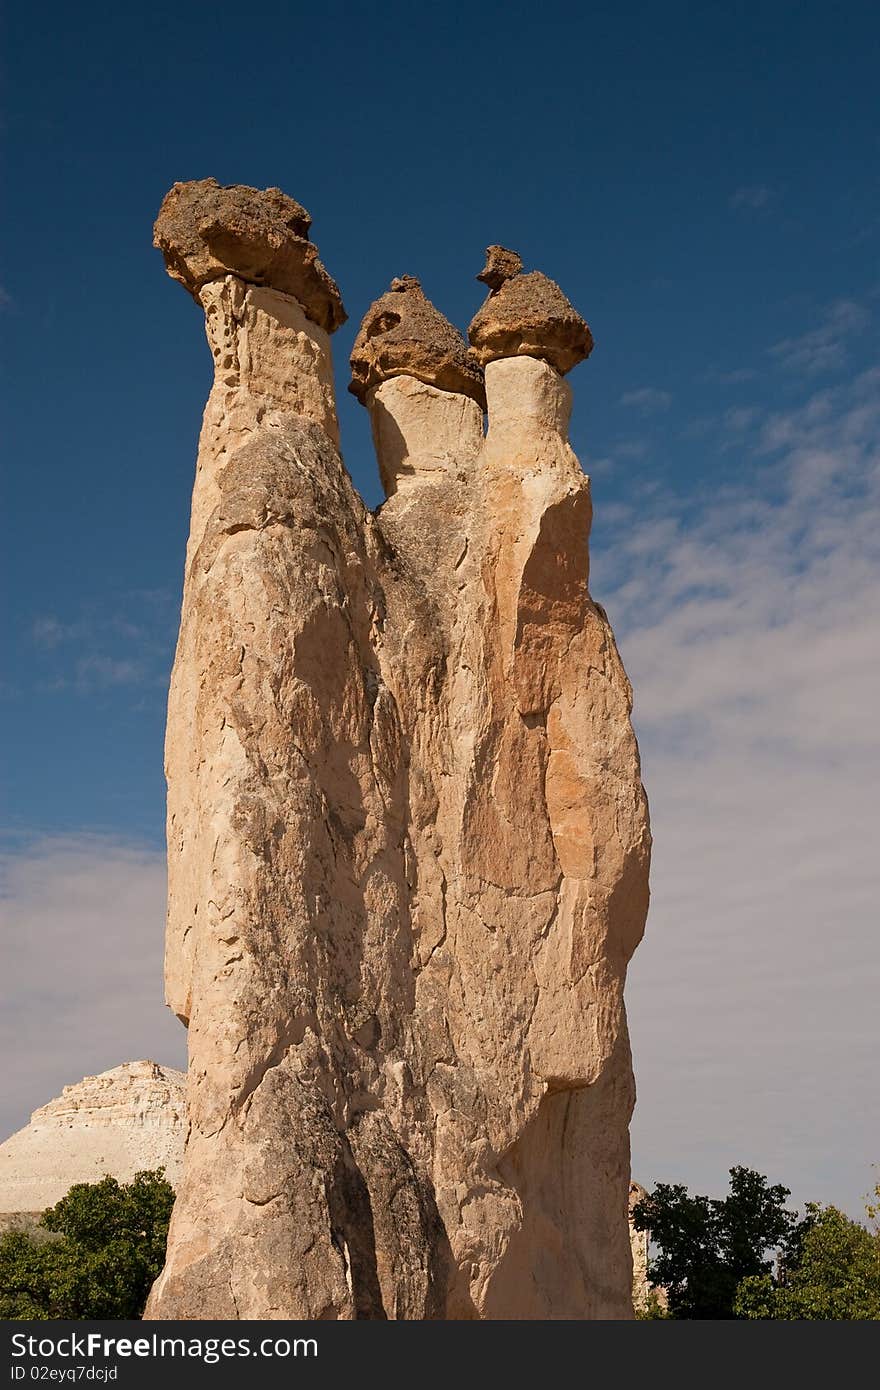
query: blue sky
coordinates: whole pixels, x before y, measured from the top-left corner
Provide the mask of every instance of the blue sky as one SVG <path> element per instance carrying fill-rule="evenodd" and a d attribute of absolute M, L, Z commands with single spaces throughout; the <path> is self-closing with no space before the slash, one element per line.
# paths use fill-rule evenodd
<path fill-rule="evenodd" d="M 5 16 L 5 185 L 10 192 L 1 263 L 6 451 L 3 830 L 13 965 L 6 1050 L 28 1055 L 0 1110 L 6 1132 L 68 1081 L 139 1052 L 179 1060 L 182 1040 L 160 1005 L 163 704 L 174 645 L 197 432 L 211 372 L 199 314 L 151 249 L 151 221 L 172 181 L 200 177 L 282 187 L 309 208 L 323 259 L 340 284 L 351 320 L 334 338 L 345 458 L 368 503 L 380 500 L 365 413 L 346 392 L 348 352 L 363 311 L 397 273 L 418 274 L 429 297 L 463 328 L 482 298 L 475 280 L 486 244 L 500 239 L 557 280 L 590 322 L 598 347 L 574 375 L 573 443 L 594 481 L 593 594 L 609 608 L 633 682 L 657 841 L 650 931 L 633 967 L 630 1002 L 640 1099 L 633 1136 L 639 1178 L 677 1178 L 716 1192 L 732 1162 L 754 1163 L 805 1197 L 838 1200 L 857 1213 L 880 1143 L 868 1100 L 876 1076 L 876 710 L 880 699 L 878 511 L 878 72 L 880 21 L 875 5 L 847 4 L 339 5 L 159 3 L 50 5 Z"/>

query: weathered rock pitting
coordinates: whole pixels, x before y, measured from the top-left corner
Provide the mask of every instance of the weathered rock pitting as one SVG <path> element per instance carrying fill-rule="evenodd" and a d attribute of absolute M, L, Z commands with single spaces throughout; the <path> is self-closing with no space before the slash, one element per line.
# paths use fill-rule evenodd
<path fill-rule="evenodd" d="M 547 343 L 533 314 L 511 356 L 491 350 L 485 374 L 490 429 L 485 439 L 473 365 L 461 376 L 462 340 L 431 305 L 439 353 L 431 360 L 417 314 L 402 334 L 373 305 L 352 355 L 358 391 L 370 411 L 387 501 L 375 516 L 362 506 L 338 453 L 328 337 L 303 303 L 270 282 L 256 290 L 234 273 L 201 284 L 216 372 L 202 430 L 167 737 L 169 888 L 166 976 L 169 1003 L 189 1025 L 189 1137 L 164 1271 L 151 1294 L 148 1316 L 176 1318 L 587 1318 L 631 1316 L 628 1123 L 634 1095 L 622 993 L 627 962 L 644 929 L 650 841 L 626 680 L 606 617 L 588 595 L 589 484 L 566 440 L 571 392 L 552 363 L 561 351 L 552 314 Z M 178 237 L 170 273 L 196 285 L 200 268 Z M 417 297 L 410 279 L 384 297 Z M 156 244 L 170 243 L 162 210 Z"/>
<path fill-rule="evenodd" d="M 391 378 L 407 375 L 448 392 L 466 394 L 485 408 L 485 390 L 482 371 L 469 355 L 467 346 L 461 335 L 424 295 L 419 281 L 410 275 L 394 278 L 388 291 L 372 304 L 364 318 L 351 354 L 352 380 L 348 389 L 364 404 L 370 389 Z"/>
<path fill-rule="evenodd" d="M 176 183 L 164 199 L 156 225 L 154 245 L 163 252 L 168 272 L 198 300 L 203 286 L 231 274 L 249 284 L 270 286 L 275 290 L 295 297 L 311 321 L 331 333 L 347 319 L 337 286 L 318 259 L 317 249 L 309 239 L 311 219 L 305 209 L 278 189 L 257 190 L 241 185 L 221 186 L 214 179 Z"/>
<path fill-rule="evenodd" d="M 522 262 L 518 254 L 498 245 L 487 248 L 486 265 L 476 278 L 489 286 L 490 294 L 469 325 L 468 335 L 474 360 L 484 367 L 491 361 L 520 355 L 536 357 L 547 362 L 562 376 L 591 354 L 594 343 L 590 329 L 555 282 L 540 272 L 522 273 Z"/>

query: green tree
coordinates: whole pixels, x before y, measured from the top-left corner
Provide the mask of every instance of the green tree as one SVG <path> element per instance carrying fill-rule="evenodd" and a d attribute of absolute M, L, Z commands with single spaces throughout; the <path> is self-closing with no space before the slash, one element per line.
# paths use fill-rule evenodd
<path fill-rule="evenodd" d="M 876 1234 L 880 1234 L 880 1181 L 878 1181 L 867 1198 L 865 1204 L 866 1213 L 869 1219 L 874 1225 Z"/>
<path fill-rule="evenodd" d="M 781 1253 L 775 1278 L 769 1274 L 747 1277 L 740 1285 L 733 1304 L 738 1317 L 779 1320 L 880 1320 L 880 1235 L 859 1224 L 834 1207 L 808 1203 L 806 1217 L 794 1228 Z"/>
<path fill-rule="evenodd" d="M 126 1185 L 109 1176 L 96 1184 L 75 1184 L 58 1204 L 44 1213 L 40 1225 L 52 1235 L 39 1242 L 17 1231 L 0 1237 L 0 1319 L 140 1319 L 151 1285 L 162 1268 L 174 1193 L 161 1168 L 153 1172 L 140 1172 Z"/>
<path fill-rule="evenodd" d="M 730 1169 L 730 1193 L 723 1201 L 690 1194 L 684 1185 L 660 1184 L 634 1208 L 633 1221 L 637 1229 L 650 1231 L 652 1243 L 660 1252 L 648 1262 L 650 1283 L 666 1289 L 671 1317 L 679 1319 L 728 1319 L 740 1316 L 734 1309 L 734 1300 L 740 1283 L 747 1278 L 771 1273 L 770 1253 L 783 1243 L 795 1227 L 796 1216 L 784 1207 L 790 1191 L 781 1185 L 769 1186 L 766 1177 L 744 1167 Z"/>
<path fill-rule="evenodd" d="M 668 1320 L 671 1315 L 658 1293 L 655 1289 L 650 1289 L 644 1302 L 634 1307 L 634 1316 L 636 1320 Z"/>

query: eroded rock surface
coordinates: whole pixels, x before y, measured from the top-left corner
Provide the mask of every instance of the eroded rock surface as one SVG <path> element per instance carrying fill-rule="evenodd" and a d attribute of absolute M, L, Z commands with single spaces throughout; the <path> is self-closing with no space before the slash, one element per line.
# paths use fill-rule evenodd
<path fill-rule="evenodd" d="M 383 359 L 363 330 L 354 353 L 389 498 L 375 516 L 364 509 L 338 454 L 327 334 L 273 285 L 256 292 L 233 274 L 200 289 L 217 370 L 202 429 L 167 736 L 169 894 L 166 970 L 168 1002 L 189 1025 L 189 1137 L 164 1271 L 151 1294 L 148 1316 L 196 1318 L 587 1318 L 631 1316 L 628 1123 L 634 1094 L 622 992 L 627 962 L 644 929 L 650 832 L 630 716 L 631 693 L 604 613 L 588 595 L 589 484 L 566 440 L 571 391 L 543 352 L 492 359 L 485 370 L 489 435 L 469 378 L 449 380 L 425 366 L 423 338 L 402 336 Z M 384 298 L 415 294 L 411 281 Z"/>
<path fill-rule="evenodd" d="M 494 244 L 488 248 L 486 265 L 476 278 L 489 285 L 490 294 L 470 323 L 468 334 L 474 360 L 484 367 L 491 361 L 521 355 L 536 357 L 547 362 L 562 376 L 588 356 L 593 349 L 593 338 L 589 328 L 556 283 L 540 272 L 522 273 L 522 261 L 516 253 Z"/>
<path fill-rule="evenodd" d="M 449 392 L 466 394 L 485 407 L 485 391 L 482 371 L 470 357 L 463 337 L 425 296 L 418 280 L 409 275 L 393 279 L 388 291 L 372 304 L 364 318 L 351 355 L 352 380 L 349 389 L 364 403 L 371 388 L 391 378 L 406 375 Z"/>
<path fill-rule="evenodd" d="M 162 251 L 169 273 L 197 298 L 203 286 L 231 274 L 249 284 L 266 285 L 296 298 L 307 316 L 329 333 L 347 320 L 338 288 L 319 260 L 316 247 L 309 239 L 311 219 L 305 209 L 278 189 L 257 190 L 243 185 L 220 186 L 214 178 L 175 184 L 164 199 L 154 228 L 154 245 Z"/>
<path fill-rule="evenodd" d="M 186 1122 L 185 1075 L 150 1061 L 138 1061 L 125 1064 L 63 1088 L 61 1095 L 33 1112 L 29 1124 L 0 1145 L 0 1213 L 39 1213 L 58 1202 L 74 1183 L 93 1183 L 109 1175 L 121 1182 L 131 1181 L 136 1172 L 164 1166 L 170 1183 L 176 1184 L 180 1178 Z"/>
<path fill-rule="evenodd" d="M 486 263 L 482 271 L 476 277 L 479 282 L 486 283 L 492 293 L 497 292 L 506 281 L 521 273 L 523 269 L 522 259 L 516 252 L 495 243 L 486 249 Z"/>

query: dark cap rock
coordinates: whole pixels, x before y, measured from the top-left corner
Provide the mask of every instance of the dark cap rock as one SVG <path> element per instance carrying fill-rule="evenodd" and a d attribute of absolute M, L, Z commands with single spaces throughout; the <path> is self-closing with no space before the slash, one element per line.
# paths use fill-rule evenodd
<path fill-rule="evenodd" d="M 371 387 L 395 376 L 410 375 L 442 390 L 466 394 L 485 408 L 485 391 L 482 371 L 469 353 L 462 335 L 425 296 L 418 280 L 409 275 L 392 280 L 389 290 L 372 304 L 364 317 L 351 354 L 352 379 L 349 389 L 363 404 Z"/>
<path fill-rule="evenodd" d="M 486 263 L 482 271 L 476 276 L 477 280 L 486 284 L 492 292 L 496 292 L 504 283 L 522 272 L 523 264 L 521 257 L 515 252 L 498 244 L 487 247 L 486 256 Z"/>
<path fill-rule="evenodd" d="M 330 333 L 347 319 L 338 287 L 319 260 L 316 246 L 309 240 L 310 216 L 302 206 L 276 188 L 260 190 L 241 185 L 220 186 L 214 179 L 175 183 L 163 200 L 154 228 L 154 245 L 162 251 L 168 272 L 196 297 L 204 284 L 231 274 L 251 284 L 269 287 L 296 298 L 309 318 Z"/>
<path fill-rule="evenodd" d="M 522 261 L 516 253 L 500 246 L 490 246 L 487 251 L 487 263 L 477 279 L 490 286 L 490 294 L 471 322 L 468 333 L 473 358 L 483 366 L 496 359 L 524 355 L 542 358 L 563 375 L 588 356 L 593 346 L 593 338 L 589 328 L 556 283 L 540 272 L 521 273 Z"/>

